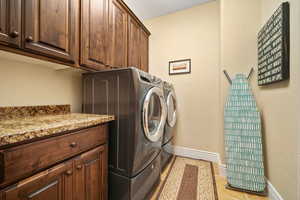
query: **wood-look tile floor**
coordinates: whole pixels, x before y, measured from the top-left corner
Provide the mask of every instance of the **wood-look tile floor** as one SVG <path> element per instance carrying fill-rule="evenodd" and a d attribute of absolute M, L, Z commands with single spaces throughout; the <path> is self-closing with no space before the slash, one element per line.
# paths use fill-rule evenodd
<path fill-rule="evenodd" d="M 215 177 L 217 188 L 219 200 L 270 200 L 266 197 L 263 197 L 255 195 L 253 195 L 241 192 L 233 191 L 225 188 L 225 186 L 227 183 L 225 177 L 220 176 L 219 173 L 218 165 L 216 164 L 214 164 Z"/>
<path fill-rule="evenodd" d="M 270 200 L 266 197 L 263 197 L 249 194 L 235 191 L 229 190 L 225 188 L 226 183 L 226 179 L 224 177 L 220 176 L 218 172 L 219 172 L 218 165 L 216 164 L 214 164 L 215 178 L 217 187 L 218 195 L 218 200 Z M 157 198 L 161 188 L 164 181 L 167 177 L 168 172 L 170 169 L 171 165 L 170 165 L 166 167 L 161 176 L 161 181 L 155 192 L 153 194 L 150 200 L 157 200 Z"/>

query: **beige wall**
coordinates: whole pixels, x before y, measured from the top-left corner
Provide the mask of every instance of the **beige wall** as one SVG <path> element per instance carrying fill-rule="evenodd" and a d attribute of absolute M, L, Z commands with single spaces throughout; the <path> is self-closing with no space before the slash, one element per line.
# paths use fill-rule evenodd
<path fill-rule="evenodd" d="M 46 62 L 0 51 L 0 78 L 1 82 L 0 87 L 0 106 L 17 106 L 40 105 L 67 104 L 71 104 L 72 112 L 81 112 L 82 97 L 81 96 L 81 76 L 79 72 L 75 72 L 71 70 L 56 71 L 62 66 Z"/>
<path fill-rule="evenodd" d="M 298 119 L 298 114 L 299 90 L 299 65 L 299 37 L 300 33 L 299 26 L 299 0 L 291 0 L 291 77 L 289 82 L 280 83 L 262 87 L 257 86 L 256 74 L 252 79 L 251 84 L 262 113 L 264 145 L 265 151 L 266 176 L 279 192 L 284 199 L 297 199 L 297 164 L 296 155 L 297 151 Z M 260 28 L 265 23 L 282 1 L 280 0 L 221 0 L 221 66 L 230 72 L 232 75 L 239 72 L 248 73 L 251 66 L 257 66 L 257 53 L 256 40 L 257 34 Z M 221 84 L 222 110 L 223 107 L 228 85 L 222 75 L 221 77 Z M 221 150 L 225 148 L 222 145 Z M 257 67 L 255 67 L 256 72 L 257 74 Z"/>
<path fill-rule="evenodd" d="M 150 38 L 150 73 L 154 74 L 174 84 L 177 93 L 179 116 L 177 127 L 177 132 L 175 141 L 176 145 L 215 152 L 219 150 L 217 142 L 219 137 L 219 117 L 219 78 L 219 53 L 220 27 L 219 2 L 213 2 L 204 4 L 179 12 L 145 21 L 146 26 L 148 27 L 152 34 Z M 184 75 L 168 76 L 168 62 L 174 60 L 185 59 L 190 57 L 192 61 L 192 74 Z"/>
<path fill-rule="evenodd" d="M 299 95 L 300 83 L 299 79 L 300 73 L 300 59 L 299 55 L 300 49 L 300 30 L 299 26 L 300 12 L 300 4 L 299 0 L 290 0 L 291 22 L 290 34 L 291 40 L 291 52 L 290 56 L 291 60 L 290 67 L 290 82 L 272 85 L 268 87 L 264 87 L 259 90 L 259 101 L 263 115 L 265 131 L 265 138 L 267 155 L 268 176 L 273 185 L 277 188 L 284 199 L 297 199 L 297 190 L 300 190 L 297 186 L 297 161 L 296 157 L 297 149 L 297 138 L 299 134 Z M 264 24 L 283 0 L 263 0 L 261 6 L 261 15 L 262 13 L 261 25 Z"/>
<path fill-rule="evenodd" d="M 300 0 L 290 0 L 291 6 L 291 77 L 289 82 L 279 83 L 264 87 L 257 87 L 257 33 L 266 21 L 283 0 L 222 0 L 200 5 L 196 7 L 146 21 L 146 25 L 152 33 L 150 40 L 150 72 L 174 83 L 178 98 L 180 116 L 177 128 L 175 145 L 217 152 L 221 154 L 222 160 L 224 161 L 223 126 L 223 108 L 229 85 L 222 72 L 225 68 L 232 77 L 237 73 L 248 74 L 252 66 L 256 70 L 250 82 L 262 113 L 266 171 L 266 175 L 284 199 L 292 200 L 297 199 L 297 154 L 300 162 L 300 151 L 296 148 L 300 140 L 299 127 L 299 106 L 300 73 L 299 40 L 300 30 L 299 26 L 300 12 Z M 168 61 L 192 57 L 192 74 L 188 75 L 168 76 Z"/>
<path fill-rule="evenodd" d="M 221 157 L 224 162 L 223 115 L 223 110 L 228 90 L 230 85 L 227 80 L 222 71 L 226 70 L 233 80 L 235 74 L 240 73 L 248 74 L 253 66 L 256 70 L 257 62 L 257 42 L 256 35 L 258 32 L 260 25 L 260 0 L 221 0 L 220 12 L 221 14 L 221 61 L 220 67 L 221 72 L 220 81 L 221 100 L 220 98 L 221 106 L 220 115 L 221 119 L 220 128 L 221 136 L 219 142 Z M 251 85 L 256 85 L 256 71 L 251 78 Z M 257 98 L 257 91 L 253 87 L 254 94 Z"/>

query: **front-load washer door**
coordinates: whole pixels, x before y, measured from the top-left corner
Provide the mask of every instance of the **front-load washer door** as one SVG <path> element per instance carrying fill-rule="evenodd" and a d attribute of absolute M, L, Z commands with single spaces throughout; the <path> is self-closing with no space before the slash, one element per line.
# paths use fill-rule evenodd
<path fill-rule="evenodd" d="M 170 127 L 174 127 L 176 123 L 177 117 L 177 106 L 176 108 L 177 104 L 176 99 L 174 92 L 173 91 L 169 93 L 167 97 L 167 122 Z"/>
<path fill-rule="evenodd" d="M 143 127 L 145 135 L 148 140 L 152 142 L 157 142 L 162 137 L 166 120 L 167 115 L 166 106 L 164 100 L 163 92 L 160 88 L 156 87 L 152 87 L 148 92 L 145 98 L 143 105 Z"/>

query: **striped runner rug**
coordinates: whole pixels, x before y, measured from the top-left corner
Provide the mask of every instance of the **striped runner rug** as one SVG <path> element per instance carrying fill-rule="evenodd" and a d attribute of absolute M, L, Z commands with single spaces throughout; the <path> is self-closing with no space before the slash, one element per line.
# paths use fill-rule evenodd
<path fill-rule="evenodd" d="M 218 200 L 217 194 L 217 190 L 215 180 L 213 166 L 211 162 L 180 157 L 175 157 L 172 162 L 166 178 L 164 180 L 162 184 L 158 195 L 156 200 Z"/>

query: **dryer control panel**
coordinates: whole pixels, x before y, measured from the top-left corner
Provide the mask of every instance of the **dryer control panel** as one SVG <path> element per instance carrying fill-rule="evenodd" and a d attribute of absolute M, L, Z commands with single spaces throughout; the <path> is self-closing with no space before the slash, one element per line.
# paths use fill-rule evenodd
<path fill-rule="evenodd" d="M 138 72 L 141 80 L 151 83 L 158 84 L 162 83 L 162 80 L 159 78 L 146 72 L 140 70 L 135 68 Z"/>

